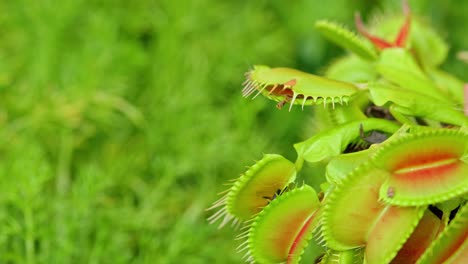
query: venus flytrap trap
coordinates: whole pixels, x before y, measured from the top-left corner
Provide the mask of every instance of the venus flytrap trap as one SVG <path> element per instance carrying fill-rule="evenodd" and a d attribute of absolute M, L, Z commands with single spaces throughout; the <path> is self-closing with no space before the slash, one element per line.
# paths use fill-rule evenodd
<path fill-rule="evenodd" d="M 323 104 L 325 106 L 330 103 L 334 107 L 335 104 L 342 104 L 348 102 L 350 97 L 357 92 L 358 88 L 352 84 L 310 74 L 293 69 L 285 68 L 270 68 L 266 66 L 254 66 L 254 69 L 250 71 L 246 74 L 247 79 L 244 84 L 243 95 L 247 98 L 255 92 L 254 99 L 262 93 L 267 97 L 273 100 L 279 101 L 277 106 L 280 110 L 283 105 L 289 103 L 290 105 L 289 112 L 294 104 L 301 104 L 303 109 L 305 105 Z"/>
<path fill-rule="evenodd" d="M 384 17 L 367 29 L 359 15 L 355 16 L 358 35 L 341 25 L 328 21 L 317 21 L 316 27 L 324 36 L 351 53 L 330 66 L 323 77 L 292 69 L 255 66 L 247 72 L 242 96 L 255 98 L 260 95 L 278 102 L 278 109 L 289 103 L 289 111 L 295 105 L 316 107 L 317 120 L 324 120 L 323 130 L 301 142 L 293 144 L 298 156 L 295 163 L 275 154 L 266 155 L 236 180 L 220 199 L 209 210 L 218 210 L 208 219 L 213 223 L 220 220 L 222 226 L 232 221 L 243 226 L 238 239 L 243 241 L 238 250 L 245 251 L 245 260 L 254 263 L 298 263 L 310 240 L 314 239 L 323 249 L 315 263 L 365 263 L 370 264 L 401 263 L 468 263 L 468 148 L 467 85 L 453 76 L 436 68 L 444 61 L 448 47 L 430 27 L 411 15 L 409 6 L 403 1 L 403 16 Z M 323 164 L 325 173 L 319 194 L 305 182 L 298 184 L 296 179 L 304 163 Z"/>
<path fill-rule="evenodd" d="M 266 154 L 264 157 L 248 169 L 241 177 L 237 179 L 227 191 L 222 198 L 215 202 L 209 210 L 219 208 L 219 210 L 208 219 L 213 223 L 222 218 L 220 228 L 232 220 L 234 225 L 249 220 L 252 216 L 256 214 L 287 187 L 289 183 L 295 180 L 296 172 L 294 164 L 280 155 L 274 154 Z"/>

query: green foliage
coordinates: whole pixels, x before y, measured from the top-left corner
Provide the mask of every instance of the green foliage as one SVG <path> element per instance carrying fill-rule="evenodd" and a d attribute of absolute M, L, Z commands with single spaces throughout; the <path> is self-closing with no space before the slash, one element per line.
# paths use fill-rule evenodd
<path fill-rule="evenodd" d="M 2 10 L 0 51 L 2 150 L 0 207 L 2 226 L 0 245 L 0 262 L 31 263 L 161 263 L 238 261 L 238 255 L 221 253 L 230 251 L 228 242 L 225 250 L 219 247 L 199 247 L 204 244 L 224 245 L 225 238 L 205 226 L 205 208 L 215 193 L 215 184 L 232 176 L 234 160 L 243 155 L 246 162 L 272 139 L 258 140 L 264 133 L 251 134 L 258 121 L 242 112 L 260 112 L 264 106 L 260 103 L 246 110 L 241 100 L 231 94 L 238 93 L 237 85 L 250 61 L 289 62 L 283 58 L 267 58 L 278 50 L 290 55 L 294 49 L 281 40 L 289 38 L 286 30 L 275 21 L 271 7 L 257 3 L 242 5 L 235 2 L 198 1 L 189 3 L 182 1 L 134 1 L 130 3 L 93 1 L 5 1 L 0 4 Z M 233 142 L 259 147 L 238 150 L 229 146 Z"/>

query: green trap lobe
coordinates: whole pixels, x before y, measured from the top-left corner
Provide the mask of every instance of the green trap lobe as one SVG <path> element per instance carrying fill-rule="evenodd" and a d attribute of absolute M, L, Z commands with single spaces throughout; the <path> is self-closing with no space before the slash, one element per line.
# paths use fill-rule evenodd
<path fill-rule="evenodd" d="M 468 244 L 465 239 L 465 242 L 453 256 L 446 261 L 446 264 L 464 264 L 468 263 Z"/>
<path fill-rule="evenodd" d="M 391 264 L 412 264 L 416 262 L 433 241 L 436 238 L 441 222 L 438 217 L 430 211 L 426 210 L 425 214 L 410 237 L 403 246 L 398 252 L 397 256 L 392 260 Z"/>
<path fill-rule="evenodd" d="M 247 220 L 260 211 L 275 195 L 279 190 L 283 190 L 295 177 L 295 165 L 291 162 L 280 155 L 272 154 L 266 154 L 263 158 L 250 168 L 234 185 L 228 196 L 227 203 L 228 212 L 242 220 Z"/>
<path fill-rule="evenodd" d="M 444 167 L 444 165 L 453 163 L 463 154 L 463 145 L 447 145 L 449 144 L 460 143 L 458 139 L 441 142 L 443 144 L 437 144 L 437 142 L 430 142 L 433 137 L 426 140 L 422 138 L 420 139 L 413 139 L 412 142 L 405 142 L 405 145 L 392 149 L 393 153 L 390 155 L 395 155 L 394 159 L 389 158 L 388 163 L 388 169 L 397 173 L 404 173 L 409 171 L 413 171 L 437 168 L 440 166 Z M 430 144 L 433 146 L 427 145 L 419 145 L 422 144 Z"/>
<path fill-rule="evenodd" d="M 380 190 L 380 198 L 391 204 L 404 206 L 409 205 L 415 206 L 446 201 L 468 191 L 468 165 L 461 160 L 468 146 L 468 135 L 447 130 L 440 130 L 437 132 L 427 132 L 412 134 L 403 137 L 380 149 L 374 157 L 373 161 L 377 166 L 389 171 L 392 175 L 382 186 Z"/>
<path fill-rule="evenodd" d="M 468 263 L 468 204 L 461 207 L 455 217 L 438 237 L 424 253 L 417 263 L 422 264 L 463 264 Z"/>
<path fill-rule="evenodd" d="M 318 221 L 319 209 L 313 215 L 309 217 L 309 218 L 299 232 L 292 245 L 289 251 L 288 255 L 287 264 L 291 264 L 299 262 L 303 252 L 307 245 L 313 230 L 317 227 Z"/>
<path fill-rule="evenodd" d="M 310 239 L 310 232 L 317 226 L 313 216 L 320 205 L 318 198 L 314 190 L 308 186 L 304 186 L 286 193 L 273 200 L 255 219 L 251 227 L 249 235 L 249 246 L 251 254 L 256 261 L 262 263 L 277 263 L 289 261 L 292 263 L 301 256 L 297 252 L 302 251 L 306 244 L 304 239 Z M 295 255 L 290 257 L 290 253 Z"/>
<path fill-rule="evenodd" d="M 380 186 L 389 175 L 386 171 L 371 167 L 366 164 L 357 169 L 332 191 L 328 197 L 325 207 L 323 219 L 323 230 L 325 238 L 329 247 L 336 250 L 347 250 L 365 245 L 370 228 L 385 207 L 378 199 Z"/>
<path fill-rule="evenodd" d="M 398 251 L 409 237 L 423 215 L 425 208 L 411 207 L 400 207 L 388 205 L 382 212 L 370 230 L 368 234 L 367 244 L 365 254 L 366 263 L 371 264 L 384 264 L 389 263 L 396 255 Z"/>

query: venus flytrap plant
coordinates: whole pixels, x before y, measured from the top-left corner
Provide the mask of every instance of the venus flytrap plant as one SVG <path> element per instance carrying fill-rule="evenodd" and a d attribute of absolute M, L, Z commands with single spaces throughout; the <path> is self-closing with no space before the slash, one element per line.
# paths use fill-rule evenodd
<path fill-rule="evenodd" d="M 450 74 L 437 69 L 446 55 L 446 46 L 432 29 L 412 16 L 408 4 L 403 1 L 403 22 L 393 17 L 380 20 L 383 26 L 372 25 L 371 29 L 376 35 L 371 34 L 357 14 L 356 24 L 361 37 L 342 26 L 329 21 L 318 21 L 315 27 L 326 37 L 352 53 L 333 63 L 323 77 L 287 68 L 271 68 L 267 66 L 255 66 L 247 72 L 243 92 L 243 96 L 255 98 L 261 95 L 278 102 L 278 109 L 289 103 L 289 111 L 294 105 L 323 107 L 315 112 L 325 116 L 317 120 L 330 120 L 324 130 L 303 141 L 293 145 L 298 155 L 295 163 L 275 154 L 266 155 L 233 183 L 222 198 L 209 209 L 219 210 L 210 217 L 211 223 L 221 219 L 221 227 L 232 220 L 243 225 L 239 240 L 244 240 L 239 249 L 246 252 L 245 258 L 248 262 L 269 263 L 298 263 L 312 236 L 324 248 L 316 263 L 365 263 L 370 264 L 401 263 L 468 263 L 468 217 L 467 213 L 468 183 L 468 86 Z M 321 184 L 321 191 L 318 195 L 307 183 L 296 184 L 296 175 L 300 175 L 303 162 L 325 165 L 325 182 Z M 402 23 L 393 41 L 387 41 L 389 25 Z M 433 46 L 434 54 L 426 53 Z"/>

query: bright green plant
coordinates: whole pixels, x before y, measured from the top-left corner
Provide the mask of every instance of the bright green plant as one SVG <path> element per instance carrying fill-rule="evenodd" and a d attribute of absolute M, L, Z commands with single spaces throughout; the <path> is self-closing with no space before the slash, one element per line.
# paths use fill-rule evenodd
<path fill-rule="evenodd" d="M 289 111 L 296 104 L 303 108 L 307 105 L 323 105 L 316 109 L 316 122 L 321 122 L 324 129 L 307 140 L 294 144 L 298 156 L 294 163 L 277 154 L 267 154 L 232 184 L 223 197 L 210 208 L 218 211 L 209 218 L 212 223 L 221 220 L 221 226 L 231 222 L 235 225 L 244 225 L 238 240 L 244 240 L 239 249 L 246 252 L 246 261 L 262 263 L 298 263 L 310 240 L 314 237 L 323 248 L 323 252 L 315 263 L 366 263 L 370 264 L 399 263 L 468 263 L 468 131 L 467 102 L 463 82 L 438 68 L 447 55 L 448 47 L 432 29 L 411 14 L 407 4 L 403 3 L 404 16 L 384 17 L 368 31 L 357 14 L 356 23 L 360 36 L 340 25 L 327 21 L 316 22 L 316 28 L 327 38 L 352 53 L 335 62 L 322 77 L 292 69 L 255 66 L 247 72 L 243 92 L 245 97 L 262 95 L 277 102 L 278 109 L 289 103 Z M 326 180 L 317 191 L 306 183 L 296 183 L 301 174 L 304 162 L 324 166 Z"/>

